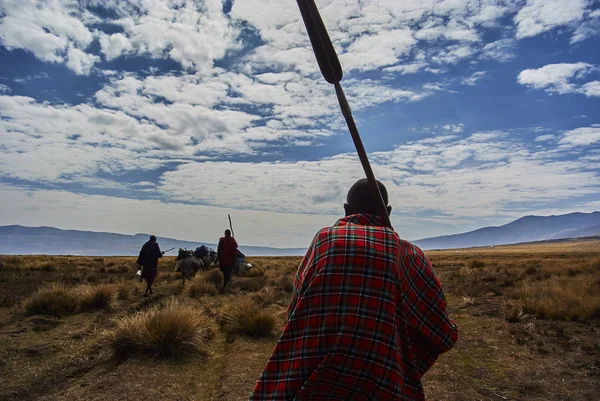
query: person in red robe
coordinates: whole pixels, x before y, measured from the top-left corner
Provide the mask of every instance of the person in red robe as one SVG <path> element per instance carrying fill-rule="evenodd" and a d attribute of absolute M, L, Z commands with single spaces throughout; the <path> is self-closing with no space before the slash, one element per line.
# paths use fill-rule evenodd
<path fill-rule="evenodd" d="M 321 229 L 314 238 L 297 271 L 292 298 L 288 310 L 288 321 L 250 397 L 251 401 L 298 400 L 325 401 L 350 401 L 425 400 L 421 379 L 441 353 L 450 350 L 458 339 L 457 327 L 447 314 L 445 297 L 440 283 L 429 260 L 419 248 L 402 239 L 392 229 L 385 227 L 368 182 L 365 178 L 351 187 L 344 206 L 346 215 L 333 226 Z M 388 200 L 386 188 L 378 183 L 387 206 Z"/>
<path fill-rule="evenodd" d="M 220 292 L 224 292 L 231 279 L 232 273 L 235 267 L 238 245 L 234 237 L 232 237 L 230 229 L 226 229 L 223 237 L 220 238 L 217 250 L 217 260 L 219 264 L 219 268 L 223 274 L 224 278 L 224 285 Z"/>

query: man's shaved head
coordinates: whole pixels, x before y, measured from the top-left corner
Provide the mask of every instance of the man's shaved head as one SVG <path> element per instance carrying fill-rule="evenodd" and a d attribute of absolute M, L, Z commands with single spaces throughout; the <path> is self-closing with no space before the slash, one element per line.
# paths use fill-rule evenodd
<path fill-rule="evenodd" d="M 357 181 L 350 189 L 347 196 L 347 202 L 344 206 L 346 211 L 346 215 L 361 213 L 368 214 L 375 214 L 380 215 L 381 213 L 378 200 L 373 195 L 371 186 L 368 180 L 365 178 Z M 391 208 L 388 204 L 388 195 L 386 187 L 381 182 L 377 180 L 378 186 L 389 213 L 391 212 Z"/>

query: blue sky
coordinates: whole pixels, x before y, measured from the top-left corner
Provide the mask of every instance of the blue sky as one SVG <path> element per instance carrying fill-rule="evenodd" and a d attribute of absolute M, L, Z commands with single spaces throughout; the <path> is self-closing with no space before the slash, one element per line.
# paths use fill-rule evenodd
<path fill-rule="evenodd" d="M 54 1 L 4 0 L 0 4 L 0 224 L 47 225 L 63 228 L 130 233 L 144 232 L 201 242 L 214 242 L 228 224 L 227 214 L 231 214 L 238 239 L 244 244 L 283 247 L 305 247 L 316 231 L 340 218 L 346 190 L 363 174 L 332 89 L 321 77 L 295 2 L 278 0 L 134 1 Z M 343 84 L 377 177 L 387 185 L 393 207 L 392 224 L 403 238 L 415 239 L 502 224 L 527 214 L 543 215 L 600 210 L 600 2 L 591 0 L 319 0 L 318 5 L 344 69 Z"/>

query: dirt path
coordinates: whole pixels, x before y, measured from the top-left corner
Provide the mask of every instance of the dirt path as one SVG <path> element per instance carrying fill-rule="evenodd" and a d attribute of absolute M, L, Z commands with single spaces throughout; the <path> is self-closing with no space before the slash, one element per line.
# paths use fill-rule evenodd
<path fill-rule="evenodd" d="M 223 375 L 221 379 L 219 399 L 225 401 L 247 401 L 256 383 L 259 378 L 270 355 L 273 349 L 276 339 L 253 340 L 241 337 L 237 337 L 231 344 L 227 344 L 227 353 L 225 357 L 224 364 Z"/>

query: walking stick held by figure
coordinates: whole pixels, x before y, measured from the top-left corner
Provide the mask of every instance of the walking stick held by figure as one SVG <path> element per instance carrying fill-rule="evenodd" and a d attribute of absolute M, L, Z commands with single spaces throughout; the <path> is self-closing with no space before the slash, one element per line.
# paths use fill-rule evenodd
<path fill-rule="evenodd" d="M 332 43 L 320 15 L 314 0 L 297 0 L 298 5 L 312 45 L 318 64 L 323 76 L 327 82 L 334 85 L 340 106 L 353 140 L 356 149 L 364 171 L 370 184 L 374 198 L 379 204 L 380 213 L 387 227 L 392 228 L 386 206 L 378 186 L 357 128 L 352 115 L 351 110 L 340 83 L 343 76 L 342 68 Z"/>
<path fill-rule="evenodd" d="M 234 232 L 232 227 L 232 223 L 231 216 L 228 214 L 229 223 L 231 232 L 233 237 L 235 237 Z"/>

